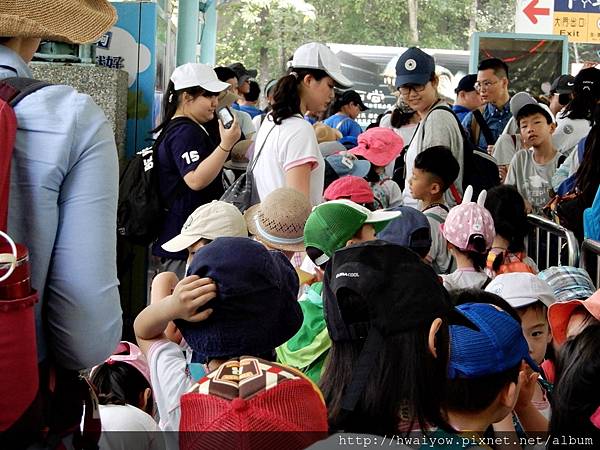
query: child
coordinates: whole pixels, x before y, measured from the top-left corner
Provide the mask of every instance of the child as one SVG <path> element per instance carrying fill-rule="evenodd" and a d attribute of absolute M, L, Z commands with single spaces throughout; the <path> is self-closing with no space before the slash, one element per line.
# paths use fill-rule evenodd
<path fill-rule="evenodd" d="M 552 140 L 552 134 L 556 127 L 550 112 L 539 104 L 529 104 L 521 107 L 517 115 L 517 122 L 522 136 L 529 149 L 517 152 L 511 161 L 505 181 L 505 184 L 515 185 L 526 201 L 528 212 L 541 213 L 543 208 L 550 199 L 549 191 L 551 187 L 551 180 L 560 162 L 560 154 L 554 146 Z"/>
<path fill-rule="evenodd" d="M 480 329 L 476 331 L 460 325 L 450 325 L 450 352 L 446 411 L 450 425 L 458 432 L 465 432 L 469 435 L 483 435 L 490 425 L 502 421 L 505 417 L 510 415 L 518 400 L 520 389 L 526 377 L 522 367 L 523 360 L 535 371 L 539 370 L 529 354 L 528 345 L 517 322 L 508 313 L 493 305 L 475 303 L 461 304 L 456 308 Z"/>
<path fill-rule="evenodd" d="M 261 244 L 248 238 L 226 237 L 217 239 L 197 251 L 188 270 L 189 276 L 179 282 L 171 295 L 159 302 L 149 305 L 136 318 L 134 325 L 137 341 L 149 362 L 152 384 L 161 420 L 161 429 L 168 431 L 179 431 L 180 397 L 192 387 L 194 381 L 187 368 L 185 355 L 179 346 L 165 338 L 164 331 L 169 321 L 174 321 L 193 352 L 191 362 L 203 364 L 205 372 L 210 372 L 231 357 L 250 355 L 270 359 L 274 359 L 274 349 L 295 334 L 302 322 L 301 310 L 297 303 L 298 279 L 293 267 L 281 252 L 268 250 Z"/>
<path fill-rule="evenodd" d="M 490 214 L 483 206 L 486 196 L 485 189 L 481 192 L 476 203 L 471 201 L 472 188 L 470 185 L 465 191 L 463 202 L 452 208 L 447 217 L 445 223 L 441 225 L 443 237 L 447 240 L 449 249 L 456 261 L 457 269 L 451 274 L 441 276 L 445 287 L 449 290 L 467 288 L 483 288 L 489 283 L 490 279 L 484 271 L 487 254 L 492 244 L 495 233 L 493 220 Z"/>
<path fill-rule="evenodd" d="M 347 199 L 364 207 L 372 211 L 376 209 L 373 192 L 369 184 L 364 178 L 360 178 L 356 176 L 348 175 L 335 180 L 325 190 L 323 195 L 325 200 L 328 201 L 342 199 Z"/>
<path fill-rule="evenodd" d="M 150 373 L 146 359 L 139 348 L 130 342 L 122 341 L 118 345 L 113 354 L 102 364 L 93 368 L 91 372 L 90 381 L 96 387 L 99 403 L 99 410 L 102 428 L 102 433 L 99 443 L 99 448 L 125 448 L 154 449 L 164 448 L 164 443 L 158 426 L 152 417 L 154 406 L 150 381 Z M 133 436 L 129 433 L 114 433 L 118 431 L 138 432 Z"/>
<path fill-rule="evenodd" d="M 600 441 L 600 393 L 598 380 L 600 376 L 600 352 L 598 352 L 598 342 L 600 342 L 600 325 L 594 325 L 585 329 L 578 335 L 566 342 L 559 355 L 557 369 L 557 381 L 554 393 L 553 410 L 549 431 L 551 437 L 548 448 L 589 448 Z M 587 439 L 587 445 L 583 444 L 583 439 Z"/>
<path fill-rule="evenodd" d="M 485 206 L 493 217 L 496 234 L 487 259 L 487 273 L 492 278 L 499 274 L 513 272 L 521 272 L 538 273 L 537 264 L 525 254 L 525 239 L 529 231 L 529 227 L 524 199 L 516 188 L 510 185 L 501 185 L 488 190 Z"/>
<path fill-rule="evenodd" d="M 383 209 L 402 205 L 402 194 L 400 188 L 396 182 L 386 175 L 385 171 L 386 167 L 399 156 L 403 149 L 404 145 L 403 139 L 390 129 L 377 127 L 370 129 L 363 133 L 358 138 L 358 145 L 348 152 L 355 155 L 361 156 L 370 161 L 372 167 L 370 172 L 367 176 L 367 180 L 371 184 L 377 205 L 377 209 Z"/>
<path fill-rule="evenodd" d="M 543 362 L 548 344 L 553 340 L 547 317 L 548 307 L 556 301 L 554 294 L 547 283 L 539 279 L 535 274 L 520 272 L 499 275 L 487 286 L 486 291 L 494 293 L 500 296 L 516 309 L 521 319 L 522 330 L 529 347 L 529 351 L 534 362 L 539 365 Z M 546 381 L 545 374 L 540 374 L 531 402 L 547 421 L 550 417 L 551 410 L 548 395 L 552 388 L 550 384 Z M 527 425 L 523 424 L 527 430 Z M 537 429 L 533 431 L 541 431 Z"/>
<path fill-rule="evenodd" d="M 392 211 L 398 211 L 401 213 L 400 217 L 394 219 L 377 235 L 378 239 L 384 240 L 388 242 L 406 247 L 417 253 L 422 259 L 426 260 L 431 248 L 432 241 L 429 221 L 422 212 L 408 206 L 402 206 L 390 209 Z"/>
<path fill-rule="evenodd" d="M 457 178 L 459 171 L 459 164 L 448 148 L 441 146 L 427 148 L 415 158 L 413 171 L 409 183 L 412 198 L 419 200 L 419 205 L 421 210 L 429 220 L 432 240 L 431 250 L 428 259 L 437 274 L 451 273 L 453 263 L 451 255 L 448 250 L 446 241 L 440 230 L 440 225 L 444 223 L 449 210 L 444 200 L 444 194 Z"/>

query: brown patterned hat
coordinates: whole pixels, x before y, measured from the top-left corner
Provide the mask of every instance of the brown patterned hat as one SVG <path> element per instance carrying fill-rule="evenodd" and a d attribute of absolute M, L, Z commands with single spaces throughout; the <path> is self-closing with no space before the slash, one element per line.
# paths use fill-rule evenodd
<path fill-rule="evenodd" d="M 0 36 L 13 37 L 33 37 L 73 43 L 85 43 L 97 41 L 117 21 L 117 15 L 113 6 L 107 0 L 0 0 Z"/>
<path fill-rule="evenodd" d="M 247 210 L 244 215 L 249 231 L 256 239 L 274 249 L 297 252 L 304 251 L 304 226 L 311 211 L 311 204 L 303 194 L 291 188 L 279 188 L 272 192 L 259 204 L 255 205 Z"/>

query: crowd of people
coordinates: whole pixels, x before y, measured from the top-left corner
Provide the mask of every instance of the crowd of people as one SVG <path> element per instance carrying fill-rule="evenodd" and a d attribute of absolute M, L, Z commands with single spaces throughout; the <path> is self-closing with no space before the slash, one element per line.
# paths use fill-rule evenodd
<path fill-rule="evenodd" d="M 240 62 L 219 68 L 192 62 L 174 69 L 164 99 L 162 123 L 156 128 L 155 162 L 160 196 L 168 208 L 151 249 L 150 264 L 154 272 L 148 304 L 134 320 L 135 342 L 120 341 L 122 324 L 116 270 L 117 153 L 108 121 L 90 98 L 66 86 L 44 86 L 15 105 L 16 125 L 7 233 L 30 248 L 32 286 L 40 296 L 35 311 L 37 345 L 36 414 L 29 409 L 10 423 L 0 413 L 0 443 L 48 448 L 160 449 L 164 448 L 343 449 L 358 442 L 404 448 L 519 448 L 577 446 L 592 448 L 600 442 L 600 351 L 600 293 L 584 269 L 562 265 L 540 270 L 525 250 L 529 213 L 548 214 L 582 238 L 587 234 L 583 210 L 592 211 L 600 180 L 600 70 L 592 67 L 555 79 L 548 99 L 534 98 L 528 92 L 511 93 L 509 66 L 498 58 L 485 59 L 458 83 L 453 106 L 440 97 L 434 59 L 416 46 L 408 49 L 397 59 L 395 87 L 399 104 L 364 131 L 355 120 L 366 107 L 334 54 L 326 45 L 314 42 L 296 48 L 286 73 L 260 89 L 256 72 Z M 108 1 L 42 0 L 0 9 L 0 79 L 32 76 L 27 65 L 43 38 L 81 43 L 98 39 L 117 19 Z M 487 191 L 464 184 L 469 177 L 465 141 L 497 162 L 498 177 Z M 226 188 L 243 173 L 252 178 L 259 201 L 243 211 L 221 199 Z M 226 126 L 217 113 L 228 107 L 234 120 Z M 0 393 L 6 398 L 20 387 L 6 384 Z M 72 14 L 73 26 L 66 27 L 63 14 Z"/>

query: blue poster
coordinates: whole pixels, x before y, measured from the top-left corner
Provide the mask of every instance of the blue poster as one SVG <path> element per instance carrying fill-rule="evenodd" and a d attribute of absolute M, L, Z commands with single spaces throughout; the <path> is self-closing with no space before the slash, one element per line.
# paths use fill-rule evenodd
<path fill-rule="evenodd" d="M 565 12 L 594 13 L 600 13 L 600 0 L 555 0 L 554 5 L 554 11 Z"/>

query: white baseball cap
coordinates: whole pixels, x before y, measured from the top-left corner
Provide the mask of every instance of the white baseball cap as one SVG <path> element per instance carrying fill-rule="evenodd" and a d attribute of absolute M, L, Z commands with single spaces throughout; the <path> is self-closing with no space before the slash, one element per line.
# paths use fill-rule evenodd
<path fill-rule="evenodd" d="M 174 83 L 175 90 L 179 90 L 195 86 L 199 86 L 208 91 L 217 93 L 230 88 L 230 84 L 220 81 L 217 76 L 217 75 L 211 66 L 205 64 L 195 63 L 186 63 L 176 68 L 169 79 Z"/>
<path fill-rule="evenodd" d="M 522 272 L 514 272 L 497 275 L 484 290 L 498 295 L 508 302 L 514 308 L 520 308 L 534 303 L 539 300 L 548 307 L 556 301 L 554 294 L 548 283 L 542 280 L 532 273 Z"/>
<path fill-rule="evenodd" d="M 354 84 L 342 74 L 340 63 L 336 55 L 324 44 L 312 42 L 301 46 L 295 52 L 291 64 L 292 68 L 316 69 L 325 71 L 334 81 L 340 88 L 349 88 Z"/>
<path fill-rule="evenodd" d="M 221 201 L 215 200 L 210 203 L 198 207 L 188 218 L 182 228 L 181 233 L 163 244 L 162 247 L 166 251 L 175 253 L 184 250 L 203 238 L 213 240 L 220 237 L 248 237 L 248 232 L 245 220 L 238 208 L 231 204 Z"/>

